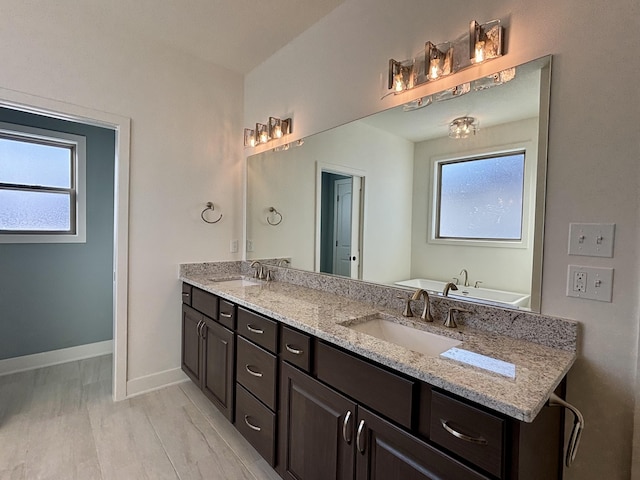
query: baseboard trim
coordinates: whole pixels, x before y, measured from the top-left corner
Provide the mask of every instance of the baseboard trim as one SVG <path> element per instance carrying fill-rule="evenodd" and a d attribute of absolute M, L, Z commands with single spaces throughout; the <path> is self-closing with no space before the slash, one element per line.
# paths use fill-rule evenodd
<path fill-rule="evenodd" d="M 176 368 L 137 378 L 127 381 L 126 396 L 129 398 L 156 390 L 163 388 L 170 385 L 181 383 L 189 379 L 180 368 Z"/>
<path fill-rule="evenodd" d="M 59 364 L 113 353 L 113 340 L 108 340 L 89 344 L 34 354 L 0 360 L 0 376 Z"/>

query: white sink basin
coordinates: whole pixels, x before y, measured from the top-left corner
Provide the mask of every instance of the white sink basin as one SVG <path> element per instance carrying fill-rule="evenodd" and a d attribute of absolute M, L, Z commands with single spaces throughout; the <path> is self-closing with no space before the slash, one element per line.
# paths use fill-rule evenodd
<path fill-rule="evenodd" d="M 209 280 L 221 286 L 232 287 L 242 287 L 257 286 L 261 285 L 261 282 L 252 279 L 241 277 L 232 277 L 228 278 L 212 279 Z"/>
<path fill-rule="evenodd" d="M 435 334 L 414 328 L 379 317 L 375 317 L 370 320 L 345 326 L 351 329 L 400 346 L 416 352 L 431 356 L 437 356 L 453 347 L 461 344 L 461 341 L 448 337 Z"/>

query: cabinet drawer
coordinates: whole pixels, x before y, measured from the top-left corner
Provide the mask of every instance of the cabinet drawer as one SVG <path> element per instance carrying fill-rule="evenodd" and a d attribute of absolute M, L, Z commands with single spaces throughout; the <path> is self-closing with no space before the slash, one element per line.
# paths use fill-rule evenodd
<path fill-rule="evenodd" d="M 414 397 L 414 382 L 394 374 L 374 365 L 322 343 L 318 343 L 316 347 L 316 370 L 318 379 L 325 382 L 361 403 L 370 407 L 383 415 L 407 428 L 411 428 Z"/>
<path fill-rule="evenodd" d="M 311 356 L 310 354 L 311 340 L 310 336 L 282 325 L 281 329 L 280 358 L 283 359 L 307 372 L 310 371 Z"/>
<path fill-rule="evenodd" d="M 191 294 L 192 301 L 191 306 L 212 319 L 217 320 L 218 318 L 218 297 L 212 294 L 194 287 Z"/>
<path fill-rule="evenodd" d="M 192 286 L 186 283 L 182 283 L 182 303 L 191 306 L 191 304 Z"/>
<path fill-rule="evenodd" d="M 236 305 L 223 299 L 219 299 L 219 315 L 218 319 L 221 324 L 230 329 L 235 331 L 236 311 Z"/>
<path fill-rule="evenodd" d="M 242 308 L 238 308 L 237 316 L 238 320 L 237 332 L 257 344 L 265 348 L 273 353 L 277 352 L 277 322 L 268 319 L 262 316 L 249 311 Z"/>
<path fill-rule="evenodd" d="M 431 398 L 431 410 L 430 437 L 432 441 L 457 454 L 493 475 L 502 478 L 503 474 L 502 466 L 504 452 L 505 420 L 433 390 Z"/>
<path fill-rule="evenodd" d="M 267 461 L 271 466 L 275 466 L 275 433 L 276 415 L 262 404 L 246 390 L 240 385 L 236 385 L 236 418 L 235 425 L 237 429 Z"/>
<path fill-rule="evenodd" d="M 236 374 L 237 382 L 241 384 L 274 411 L 276 410 L 276 383 L 277 361 L 276 356 L 253 344 L 242 337 L 238 337 L 237 342 L 237 372 Z"/>

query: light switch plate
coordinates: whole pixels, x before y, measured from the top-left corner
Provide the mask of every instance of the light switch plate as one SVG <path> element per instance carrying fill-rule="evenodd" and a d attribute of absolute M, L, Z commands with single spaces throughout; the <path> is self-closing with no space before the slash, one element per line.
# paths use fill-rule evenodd
<path fill-rule="evenodd" d="M 608 302 L 612 301 L 613 268 L 603 268 L 569 265 L 567 279 L 567 296 Z"/>
<path fill-rule="evenodd" d="M 615 230 L 615 224 L 603 223 L 570 223 L 569 234 L 569 242 L 568 251 L 569 255 L 576 255 L 598 257 L 613 257 L 614 238 Z"/>

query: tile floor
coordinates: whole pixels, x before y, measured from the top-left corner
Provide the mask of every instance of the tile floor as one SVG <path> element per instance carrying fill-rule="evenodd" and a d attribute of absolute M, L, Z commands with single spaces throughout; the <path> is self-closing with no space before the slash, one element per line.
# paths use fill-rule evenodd
<path fill-rule="evenodd" d="M 83 480 L 104 479 L 130 480 L 149 479 L 276 480 L 280 478 L 257 453 L 191 382 L 186 382 L 117 403 L 111 401 L 111 356 L 108 355 L 0 377 L 0 480 Z"/>

